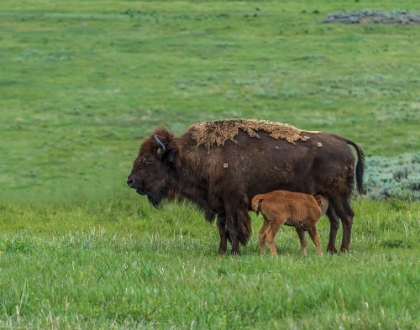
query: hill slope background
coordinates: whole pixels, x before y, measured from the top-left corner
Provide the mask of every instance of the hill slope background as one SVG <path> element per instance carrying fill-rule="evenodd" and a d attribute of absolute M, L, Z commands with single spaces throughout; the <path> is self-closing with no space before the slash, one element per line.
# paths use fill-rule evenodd
<path fill-rule="evenodd" d="M 397 156 L 407 153 L 418 153 L 420 149 L 420 100 L 418 92 L 420 84 L 420 65 L 417 60 L 419 27 L 390 24 L 339 25 L 321 23 L 329 13 L 375 8 L 380 3 L 312 2 L 232 2 L 228 1 L 210 2 L 62 2 L 56 3 L 27 1 L 23 4 L 10 3 L 2 6 L 0 27 L 2 47 L 0 58 L 2 63 L 0 109 L 1 148 L 0 181 L 2 188 L 0 197 L 19 201 L 66 200 L 75 194 L 104 195 L 122 189 L 141 140 L 157 126 L 165 126 L 179 135 L 192 123 L 228 118 L 249 118 L 279 121 L 307 130 L 322 130 L 343 135 L 363 146 L 367 156 Z M 381 9 L 394 10 L 393 2 L 381 1 Z M 409 11 L 416 12 L 415 3 L 398 3 Z"/>

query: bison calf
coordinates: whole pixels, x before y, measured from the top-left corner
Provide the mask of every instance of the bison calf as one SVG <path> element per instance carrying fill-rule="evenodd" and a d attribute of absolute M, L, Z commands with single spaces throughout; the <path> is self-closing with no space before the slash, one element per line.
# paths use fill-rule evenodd
<path fill-rule="evenodd" d="M 261 253 L 265 254 L 266 250 L 265 243 L 267 239 L 272 255 L 277 255 L 277 251 L 274 242 L 274 238 L 281 226 L 284 224 L 295 227 L 300 241 L 302 256 L 306 255 L 307 240 L 304 231 L 308 231 L 310 236 L 316 247 L 318 254 L 322 255 L 322 252 L 316 227 L 317 222 L 325 213 L 328 207 L 328 201 L 323 195 L 317 194 L 314 196 L 301 193 L 296 193 L 282 190 L 278 190 L 265 194 L 260 194 L 253 197 L 251 204 L 252 210 L 258 214 L 261 212 L 264 218 L 264 222 L 259 232 L 259 238 Z"/>

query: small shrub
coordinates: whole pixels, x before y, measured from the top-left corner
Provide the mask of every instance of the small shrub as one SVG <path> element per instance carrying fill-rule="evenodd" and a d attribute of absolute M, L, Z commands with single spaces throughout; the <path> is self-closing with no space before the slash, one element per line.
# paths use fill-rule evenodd
<path fill-rule="evenodd" d="M 363 10 L 348 12 L 342 12 L 329 14 L 322 23 L 354 24 L 389 24 L 412 25 L 416 25 L 420 24 L 420 15 L 416 14 L 410 14 L 405 10 L 398 10 L 387 11 L 376 9 L 363 9 Z"/>
<path fill-rule="evenodd" d="M 399 199 L 420 200 L 420 153 L 414 154 L 407 154 L 396 157 L 381 157 L 375 156 L 366 158 L 366 172 L 365 179 L 368 197 L 375 199 L 388 198 Z"/>

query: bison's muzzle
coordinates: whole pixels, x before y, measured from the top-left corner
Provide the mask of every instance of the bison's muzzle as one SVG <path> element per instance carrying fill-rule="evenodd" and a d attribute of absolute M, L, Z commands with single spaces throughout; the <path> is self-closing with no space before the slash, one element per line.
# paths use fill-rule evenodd
<path fill-rule="evenodd" d="M 142 180 L 138 181 L 134 179 L 129 177 L 127 180 L 127 185 L 131 188 L 135 189 L 138 194 L 143 195 L 147 195 L 148 200 L 151 205 L 157 209 L 159 205 L 162 199 L 163 198 L 159 195 L 154 194 L 146 189 L 144 184 Z"/>
<path fill-rule="evenodd" d="M 147 193 L 146 188 L 145 190 L 144 184 L 141 183 L 143 182 L 139 182 L 131 178 L 128 178 L 127 181 L 127 185 L 131 188 L 136 189 L 136 192 L 141 195 L 146 195 Z"/>

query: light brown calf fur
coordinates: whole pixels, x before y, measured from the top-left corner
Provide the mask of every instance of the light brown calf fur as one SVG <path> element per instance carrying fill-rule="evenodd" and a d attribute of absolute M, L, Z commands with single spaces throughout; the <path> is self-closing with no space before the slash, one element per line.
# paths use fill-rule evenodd
<path fill-rule="evenodd" d="M 300 241 L 302 256 L 306 255 L 307 240 L 304 231 L 308 231 L 310 236 L 316 247 L 318 254 L 322 255 L 322 252 L 316 227 L 317 222 L 325 213 L 328 207 L 328 201 L 323 195 L 317 194 L 313 196 L 308 194 L 291 192 L 282 190 L 277 190 L 266 194 L 261 194 L 254 196 L 251 202 L 252 210 L 258 214 L 261 212 L 264 218 L 264 222 L 259 232 L 260 249 L 262 254 L 266 253 L 265 241 L 267 240 L 272 254 L 277 256 L 277 251 L 274 242 L 275 235 L 283 224 L 295 227 Z"/>

